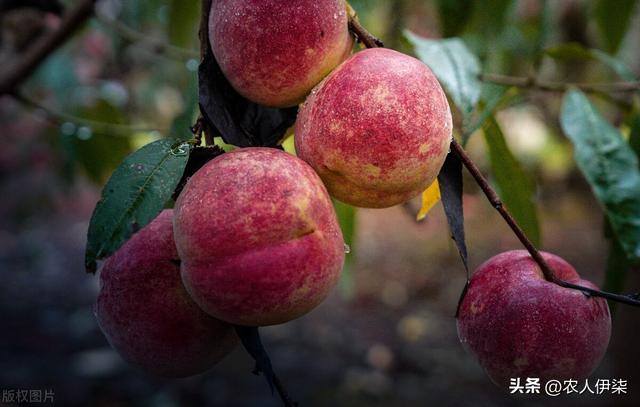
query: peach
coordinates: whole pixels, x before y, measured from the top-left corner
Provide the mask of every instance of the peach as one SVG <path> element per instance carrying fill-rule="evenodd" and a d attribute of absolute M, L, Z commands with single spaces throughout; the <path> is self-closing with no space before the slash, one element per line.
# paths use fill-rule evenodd
<path fill-rule="evenodd" d="M 169 377 L 183 377 L 203 373 L 233 349 L 237 342 L 237 337 L 232 326 L 217 320 L 204 313 L 189 296 L 181 282 L 177 251 L 173 239 L 172 210 L 164 210 L 159 216 L 137 233 L 116 252 L 106 260 L 100 274 L 101 287 L 95 308 L 95 313 L 100 327 L 110 343 L 125 359 L 153 374 Z"/>
<path fill-rule="evenodd" d="M 565 288 L 545 280 L 537 264 L 525 250 L 519 250 L 502 253 L 488 260 L 474 274 L 460 308 L 457 323 L 459 336 L 466 349 L 475 356 L 493 381 L 500 386 L 508 385 L 510 378 L 538 377 L 543 383 L 550 379 L 580 379 L 588 377 L 598 365 L 606 351 L 611 331 L 610 313 L 606 299 L 586 296 L 582 291 Z M 543 252 L 544 257 L 559 278 L 569 282 L 591 288 L 596 288 L 591 282 L 581 279 L 573 267 L 559 257 Z"/>
<path fill-rule="evenodd" d="M 399 204 L 419 194 L 435 180 L 449 150 L 452 134 L 452 119 L 447 99 L 439 83 L 428 67 L 419 60 L 392 50 L 377 48 L 359 52 L 341 65 L 315 88 L 300 110 L 295 129 L 295 145 L 298 155 L 312 166 L 324 181 L 331 195 L 341 201 L 360 207 L 382 208 Z"/>
<path fill-rule="evenodd" d="M 243 96 L 259 104 L 274 107 L 286 107 L 298 105 L 317 83 L 350 55 L 353 45 L 353 39 L 348 29 L 348 19 L 345 0 L 213 0 L 209 22 L 209 37 L 213 53 L 222 71 L 233 87 Z"/>
<path fill-rule="evenodd" d="M 344 261 L 344 242 L 330 198 L 320 179 L 311 168 L 301 160 L 280 150 L 267 148 L 245 148 L 221 155 L 205 165 L 188 181 L 175 205 L 174 232 L 178 251 L 182 260 L 181 271 L 186 288 L 197 303 L 212 316 L 236 325 L 255 326 L 278 324 L 294 319 L 308 312 L 321 302 L 336 283 Z"/>

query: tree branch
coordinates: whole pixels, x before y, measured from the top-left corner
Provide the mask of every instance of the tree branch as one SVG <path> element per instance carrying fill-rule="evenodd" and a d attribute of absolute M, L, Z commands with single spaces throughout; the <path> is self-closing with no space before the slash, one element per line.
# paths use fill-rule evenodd
<path fill-rule="evenodd" d="M 367 48 L 384 47 L 384 45 L 382 41 L 367 31 L 361 24 L 358 19 L 357 15 L 353 9 L 349 5 L 348 9 L 349 17 L 349 28 L 352 33 L 356 36 L 357 40 L 367 47 Z"/>
<path fill-rule="evenodd" d="M 640 307 L 639 295 L 635 294 L 627 295 L 610 293 L 578 285 L 559 279 L 538 250 L 528 238 L 504 205 L 497 194 L 491 187 L 484 176 L 459 143 L 453 138 L 451 145 L 451 149 L 460 159 L 465 167 L 470 173 L 492 205 L 497 210 L 516 236 L 539 266 L 546 280 L 566 288 L 575 289 L 581 291 L 587 295 L 600 297 L 630 305 Z M 502 76 L 494 77 L 495 81 L 501 81 L 503 85 L 530 87 L 540 83 L 528 78 L 517 78 Z M 640 83 L 630 82 L 623 85 L 617 84 L 613 87 L 619 91 L 636 90 Z M 355 31 L 359 38 L 374 38 L 362 25 L 357 25 Z M 368 47 L 373 48 L 378 46 L 375 41 L 362 42 Z M 581 84 L 593 90 L 604 84 Z M 564 84 L 565 88 L 572 85 Z M 610 88 L 613 84 L 607 84 Z"/>
<path fill-rule="evenodd" d="M 80 0 L 74 7 L 66 12 L 58 29 L 42 36 L 18 59 L 16 63 L 4 70 L 0 76 L 0 95 L 6 94 L 18 88 L 37 68 L 49 55 L 66 42 L 75 32 L 93 13 L 96 0 Z"/>
<path fill-rule="evenodd" d="M 480 81 L 507 86 L 553 92 L 563 92 L 573 87 L 578 88 L 586 92 L 612 92 L 616 93 L 621 92 L 632 92 L 640 90 L 640 81 L 616 82 L 588 83 L 555 82 L 536 79 L 532 77 L 518 77 L 499 74 L 488 73 L 480 74 Z"/>
<path fill-rule="evenodd" d="M 636 295 L 627 295 L 610 293 L 578 285 L 559 279 L 538 250 L 528 238 L 499 198 L 496 192 L 492 189 L 487 180 L 459 143 L 454 138 L 451 144 L 451 148 L 461 160 L 463 164 L 472 176 L 492 205 L 499 213 L 512 230 L 516 236 L 539 266 L 546 280 L 554 283 L 563 287 L 579 290 L 593 296 L 600 297 L 634 306 L 640 306 L 640 302 Z"/>

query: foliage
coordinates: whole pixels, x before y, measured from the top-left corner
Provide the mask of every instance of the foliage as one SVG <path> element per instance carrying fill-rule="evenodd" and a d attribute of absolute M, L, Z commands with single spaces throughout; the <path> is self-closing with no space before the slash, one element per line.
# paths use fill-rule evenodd
<path fill-rule="evenodd" d="M 512 153 L 505 139 L 501 127 L 492 116 L 485 124 L 483 133 L 488 149 L 488 153 L 493 176 L 495 180 L 500 194 L 506 206 L 527 235 L 535 245 L 539 247 L 541 240 L 537 212 L 534 200 L 535 192 L 535 182 L 525 171 L 520 163 Z"/>
<path fill-rule="evenodd" d="M 630 260 L 637 262 L 640 258 L 640 170 L 638 166 L 638 158 L 618 130 L 611 126 L 592 105 L 584 94 L 577 90 L 570 90 L 565 97 L 561 117 L 562 128 L 574 144 L 576 161 L 592 188 L 596 197 L 604 207 L 613 232 Z"/>
<path fill-rule="evenodd" d="M 183 174 L 191 148 L 190 144 L 170 139 L 164 139 L 150 144 L 127 157 L 110 178 L 103 191 L 102 196 L 93 213 L 89 229 L 85 263 L 88 272 L 94 272 L 96 268 L 96 261 L 107 257 L 119 248 L 131 235 L 154 219 L 171 197 Z"/>

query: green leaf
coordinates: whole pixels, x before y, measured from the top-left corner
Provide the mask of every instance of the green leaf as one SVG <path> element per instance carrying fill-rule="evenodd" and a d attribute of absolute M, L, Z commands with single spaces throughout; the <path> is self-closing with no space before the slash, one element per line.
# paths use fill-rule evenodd
<path fill-rule="evenodd" d="M 110 255 L 123 245 L 131 235 L 154 219 L 170 198 L 183 173 L 192 147 L 186 143 L 180 143 L 173 139 L 164 139 L 149 144 L 128 156 L 115 171 L 103 189 L 101 199 L 94 210 L 89 227 L 85 259 L 85 264 L 88 272 L 95 272 L 97 261 Z"/>
<path fill-rule="evenodd" d="M 610 0 L 595 0 L 594 15 L 596 23 L 602 37 L 605 49 L 613 54 L 617 52 L 630 24 L 635 6 L 637 2 L 636 0 L 617 0 L 613 2 Z"/>
<path fill-rule="evenodd" d="M 535 190 L 535 182 L 525 171 L 520 163 L 509 148 L 499 125 L 492 115 L 486 122 L 483 128 L 493 175 L 500 196 L 509 211 L 531 240 L 536 246 L 540 246 L 540 231 L 536 207 L 534 202 Z"/>
<path fill-rule="evenodd" d="M 405 31 L 405 36 L 414 47 L 415 52 L 419 59 L 429 66 L 465 118 L 469 117 L 480 97 L 481 91 L 481 85 L 479 78 L 481 70 L 479 60 L 467 47 L 461 39 L 455 38 L 440 40 L 427 39 L 416 35 L 409 31 Z"/>
<path fill-rule="evenodd" d="M 463 145 L 466 145 L 471 135 L 477 130 L 481 128 L 489 117 L 492 116 L 500 104 L 511 99 L 512 96 L 507 94 L 509 90 L 508 87 L 487 83 L 482 86 L 481 97 L 480 101 L 477 106 L 475 117 L 473 123 L 467 124 L 463 130 L 462 141 Z"/>
<path fill-rule="evenodd" d="M 611 69 L 621 78 L 625 80 L 632 81 L 636 79 L 634 74 L 624 62 L 617 58 L 612 56 L 607 53 L 600 50 L 586 48 L 577 43 L 564 43 L 549 47 L 544 50 L 544 54 L 559 61 L 588 60 L 598 61 Z"/>
<path fill-rule="evenodd" d="M 349 248 L 348 252 L 345 257 L 345 262 L 343 270 L 341 274 L 340 282 L 339 286 L 343 294 L 346 298 L 350 298 L 352 295 L 353 289 L 351 268 L 352 270 L 353 256 L 352 252 L 355 236 L 356 208 L 347 204 L 334 200 L 334 205 L 345 243 Z"/>
<path fill-rule="evenodd" d="M 189 49 L 192 47 L 196 39 L 199 25 L 200 9 L 200 2 L 196 1 L 191 1 L 171 0 L 169 7 L 169 13 L 168 30 L 170 43 L 177 46 Z"/>
<path fill-rule="evenodd" d="M 570 90 L 565 95 L 560 118 L 562 129 L 575 146 L 575 156 L 577 164 L 591 186 L 597 199 L 603 206 L 614 233 L 629 259 L 634 262 L 640 259 L 640 174 L 637 157 L 619 131 L 608 123 L 605 119 L 592 105 L 584 94 L 578 90 Z"/>

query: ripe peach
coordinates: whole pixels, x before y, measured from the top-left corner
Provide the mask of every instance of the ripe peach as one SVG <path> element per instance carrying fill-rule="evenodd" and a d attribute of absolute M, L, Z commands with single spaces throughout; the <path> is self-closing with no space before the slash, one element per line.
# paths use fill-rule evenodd
<path fill-rule="evenodd" d="M 204 372 L 230 352 L 237 343 L 237 337 L 232 326 L 212 318 L 201 310 L 189 296 L 183 286 L 180 276 L 177 251 L 173 239 L 172 221 L 173 210 L 166 210 L 136 234 L 105 262 L 100 275 L 101 287 L 95 308 L 95 312 L 99 325 L 110 343 L 125 359 L 156 375 L 171 377 L 184 377 Z"/>
<path fill-rule="evenodd" d="M 452 134 L 452 121 L 450 109 L 445 95 L 437 80 L 428 67 L 416 59 L 392 50 L 377 48 L 359 52 L 341 65 L 315 88 L 300 110 L 295 129 L 295 145 L 298 155 L 312 166 L 320 175 L 332 196 L 355 206 L 376 208 L 387 207 L 403 202 L 419 194 L 435 180 L 449 150 Z"/>
<path fill-rule="evenodd" d="M 610 336 L 611 324 L 608 303 L 603 298 L 589 297 L 579 291 L 562 287 L 546 280 L 535 262 L 525 250 L 519 250 L 502 253 L 488 260 L 474 274 L 460 308 L 457 323 L 459 336 L 466 349 L 475 356 L 493 381 L 500 386 L 508 384 L 510 378 L 525 377 L 537 377 L 544 381 L 551 379 L 579 379 L 588 377 L 598 365 L 606 350 Z M 559 257 L 543 252 L 544 257 L 560 279 L 591 288 L 596 288 L 591 282 L 581 279 L 573 267 Z"/>
<path fill-rule="evenodd" d="M 240 94 L 257 103 L 274 107 L 286 107 L 298 105 L 317 83 L 350 55 L 354 43 L 348 29 L 348 19 L 345 0 L 213 0 L 209 22 L 209 38 L 214 55 L 221 69 L 231 84 Z"/>
<path fill-rule="evenodd" d="M 221 155 L 208 163 L 189 180 L 176 203 L 174 226 L 175 239 L 182 262 L 181 271 L 186 288 L 197 303 L 212 316 L 237 325 L 257 326 L 283 323 L 307 313 L 322 301 L 337 281 L 344 259 L 344 242 L 329 195 L 314 170 L 301 160 L 280 150 L 265 148 L 245 148 Z"/>

